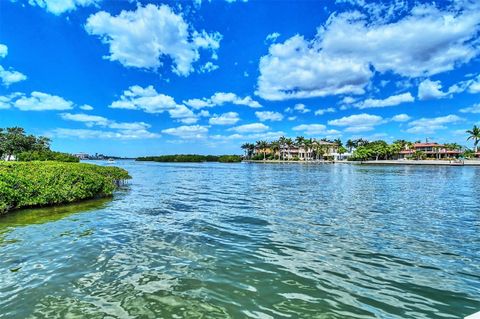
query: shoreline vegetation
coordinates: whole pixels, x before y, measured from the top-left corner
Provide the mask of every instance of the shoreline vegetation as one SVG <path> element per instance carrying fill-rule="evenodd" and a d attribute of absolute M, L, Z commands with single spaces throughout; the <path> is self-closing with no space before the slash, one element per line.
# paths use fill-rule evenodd
<path fill-rule="evenodd" d="M 243 160 L 242 156 L 236 155 L 219 155 L 221 156 L 213 155 L 209 155 L 187 154 L 176 154 L 174 155 L 168 155 L 152 156 L 140 157 L 136 158 L 136 161 L 166 162 L 194 163 L 209 162 L 232 163 L 237 163 Z"/>
<path fill-rule="evenodd" d="M 83 200 L 99 198 L 112 196 L 115 189 L 131 178 L 127 171 L 118 167 L 104 166 L 82 163 L 43 162 L 34 161 L 30 162 L 0 162 L 0 216 L 10 211 L 22 208 L 41 207 L 77 202 Z"/>
<path fill-rule="evenodd" d="M 17 127 L 0 129 L 0 215 L 22 208 L 31 208 L 73 203 L 85 200 L 112 196 L 115 189 L 131 178 L 126 170 L 111 166 L 101 166 L 83 163 L 79 163 L 79 159 L 71 154 L 56 152 L 50 149 L 50 139 L 26 134 L 23 128 Z"/>

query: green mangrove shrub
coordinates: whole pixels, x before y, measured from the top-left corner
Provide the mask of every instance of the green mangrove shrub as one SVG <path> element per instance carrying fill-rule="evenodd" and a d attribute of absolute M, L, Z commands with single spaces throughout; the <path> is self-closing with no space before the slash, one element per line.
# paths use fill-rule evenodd
<path fill-rule="evenodd" d="M 0 162 L 0 215 L 10 210 L 27 207 L 42 206 L 69 203 L 81 200 L 102 197 L 111 196 L 120 182 L 131 178 L 126 170 L 116 167 L 107 167 L 81 163 L 41 162 Z"/>

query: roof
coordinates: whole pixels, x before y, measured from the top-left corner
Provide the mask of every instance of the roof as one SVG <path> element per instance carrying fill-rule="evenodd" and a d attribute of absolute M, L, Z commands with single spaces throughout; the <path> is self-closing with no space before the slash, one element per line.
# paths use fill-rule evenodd
<path fill-rule="evenodd" d="M 414 145 L 413 145 L 415 148 L 420 147 L 442 147 L 444 146 L 437 143 L 414 143 Z"/>

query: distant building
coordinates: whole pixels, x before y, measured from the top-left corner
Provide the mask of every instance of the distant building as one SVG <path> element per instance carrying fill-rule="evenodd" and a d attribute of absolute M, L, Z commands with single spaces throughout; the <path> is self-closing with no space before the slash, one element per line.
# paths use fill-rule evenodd
<path fill-rule="evenodd" d="M 2 157 L 1 156 L 0 160 L 5 161 L 16 161 L 16 159 L 15 155 L 6 156 L 6 155 Z"/>
<path fill-rule="evenodd" d="M 86 153 L 74 153 L 76 154 L 71 154 L 74 156 L 80 159 L 80 160 L 84 160 L 89 159 L 89 155 Z"/>
<path fill-rule="evenodd" d="M 324 141 L 314 141 L 312 147 L 306 147 L 303 145 L 296 145 L 294 144 L 289 146 L 288 144 L 280 145 L 280 149 L 275 151 L 275 156 L 283 160 L 288 160 L 297 159 L 301 161 L 308 160 L 323 159 L 323 157 L 333 157 L 338 160 L 341 154 L 338 154 L 338 144 Z M 254 155 L 263 154 L 269 155 L 273 153 L 272 149 L 268 147 L 264 149 L 257 147 L 255 147 L 254 151 Z M 325 154 L 318 154 L 320 149 Z"/>
<path fill-rule="evenodd" d="M 443 145 L 434 142 L 432 143 L 413 143 L 413 147 L 403 150 L 399 152 L 399 159 L 405 159 L 410 157 L 416 152 L 420 152 L 425 153 L 426 157 L 439 159 L 448 158 L 457 158 L 463 153 L 459 150 L 449 150 Z"/>

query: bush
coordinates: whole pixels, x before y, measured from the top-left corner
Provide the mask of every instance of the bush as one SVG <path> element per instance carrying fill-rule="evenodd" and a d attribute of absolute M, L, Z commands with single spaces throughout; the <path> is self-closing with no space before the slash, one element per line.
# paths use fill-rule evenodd
<path fill-rule="evenodd" d="M 0 214 L 13 209 L 28 207 L 53 205 L 100 197 L 111 196 L 119 182 L 131 178 L 126 171 L 117 167 L 106 167 L 88 164 L 50 162 L 6 162 L 0 164 Z"/>
<path fill-rule="evenodd" d="M 219 157 L 218 161 L 224 163 L 235 163 L 240 162 L 242 161 L 242 157 L 238 155 L 224 155 Z"/>
<path fill-rule="evenodd" d="M 17 156 L 17 161 L 48 161 L 69 162 L 79 162 L 78 158 L 72 155 L 48 150 L 42 150 L 40 151 L 30 151 L 19 153 Z"/>

